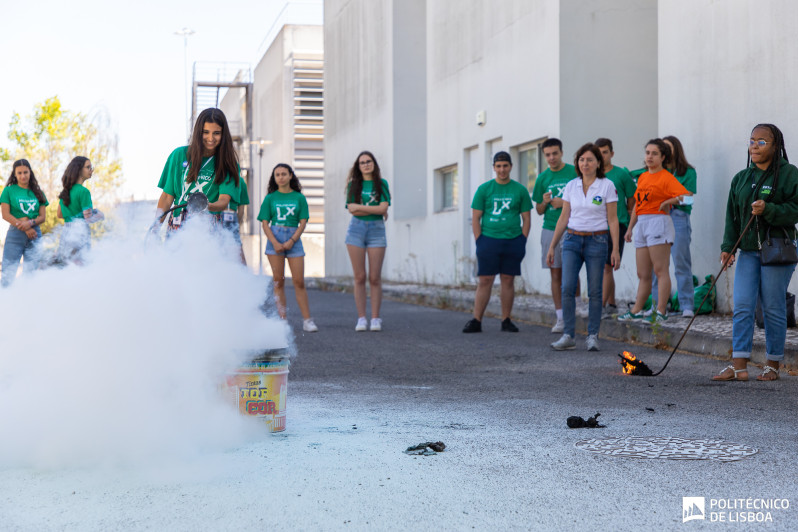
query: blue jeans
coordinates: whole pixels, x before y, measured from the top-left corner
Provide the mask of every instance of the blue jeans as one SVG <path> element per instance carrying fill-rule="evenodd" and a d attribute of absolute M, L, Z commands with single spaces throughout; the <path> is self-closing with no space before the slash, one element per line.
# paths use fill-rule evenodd
<path fill-rule="evenodd" d="M 18 270 L 20 259 L 24 257 L 23 271 L 26 273 L 35 269 L 38 261 L 37 253 L 35 251 L 35 245 L 38 239 L 31 240 L 27 237 L 26 233 L 10 226 L 7 233 L 3 250 L 2 267 L 2 277 L 0 284 L 5 287 L 10 285 L 16 276 Z M 41 237 L 41 231 L 38 225 L 35 229 L 39 238 Z"/>
<path fill-rule="evenodd" d="M 779 265 L 765 266 L 761 265 L 759 252 L 753 251 L 740 251 L 736 264 L 733 299 L 734 303 L 732 341 L 732 358 L 750 358 L 752 348 L 757 296 L 761 298 L 764 316 L 766 343 L 766 355 L 768 360 L 777 361 L 783 360 L 787 325 L 786 320 L 786 292 L 796 265 Z"/>
<path fill-rule="evenodd" d="M 575 298 L 578 276 L 583 263 L 586 265 L 589 301 L 588 335 L 598 335 L 600 325 L 602 308 L 602 290 L 603 274 L 610 238 L 609 234 L 581 236 L 567 232 L 563 235 L 562 268 L 562 304 L 564 324 L 564 333 L 573 337 L 575 333 Z"/>
<path fill-rule="evenodd" d="M 670 214 L 674 225 L 675 233 L 674 243 L 671 247 L 671 256 L 673 260 L 680 311 L 694 310 L 694 290 L 690 249 L 692 231 L 690 221 L 690 214 L 674 208 Z M 653 274 L 652 283 L 652 290 L 653 308 L 657 308 L 658 294 L 658 283 L 656 274 Z"/>

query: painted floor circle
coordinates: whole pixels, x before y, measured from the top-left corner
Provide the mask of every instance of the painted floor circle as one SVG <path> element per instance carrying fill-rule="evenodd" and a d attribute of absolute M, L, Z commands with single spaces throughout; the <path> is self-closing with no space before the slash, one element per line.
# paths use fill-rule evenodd
<path fill-rule="evenodd" d="M 756 454 L 758 449 L 737 443 L 714 439 L 693 439 L 673 437 L 621 437 L 619 438 L 594 438 L 577 441 L 575 447 L 589 452 L 611 456 L 646 459 L 696 460 L 736 461 Z"/>

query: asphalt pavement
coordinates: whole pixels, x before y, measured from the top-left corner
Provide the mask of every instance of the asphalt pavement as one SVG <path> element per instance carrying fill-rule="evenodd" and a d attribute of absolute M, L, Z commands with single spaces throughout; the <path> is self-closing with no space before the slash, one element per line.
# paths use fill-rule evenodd
<path fill-rule="evenodd" d="M 786 498 L 798 505 L 793 450 L 798 443 L 795 419 L 798 380 L 785 374 L 777 382 L 714 382 L 709 379 L 724 363 L 711 358 L 679 353 L 660 377 L 623 376 L 617 353 L 629 349 L 656 370 L 665 362 L 668 352 L 645 346 L 602 340 L 600 352 L 587 352 L 581 335 L 575 351 L 555 352 L 548 345 L 557 338 L 547 328 L 519 323 L 520 333 L 501 333 L 499 319 L 486 319 L 481 334 L 462 334 L 466 313 L 390 301 L 383 303 L 383 332 L 354 332 L 356 315 L 351 294 L 311 290 L 309 299 L 321 332 L 297 336 L 298 357 L 292 369 L 292 392 L 373 414 L 373 426 L 384 429 L 386 446 L 399 453 L 404 446 L 427 440 L 441 440 L 449 446 L 442 455 L 401 459 L 391 468 L 390 477 L 403 479 L 384 496 L 393 502 L 367 514 L 372 521 L 390 529 L 405 517 L 421 529 L 459 529 L 469 524 L 479 529 L 584 530 L 680 530 L 686 526 L 710 530 L 740 527 L 739 514 L 711 513 L 710 504 L 721 500 Z M 582 439 L 638 437 L 634 444 L 662 438 L 731 442 L 757 452 L 739 460 L 639 458 L 599 455 L 574 447 Z M 771 511 L 772 521 L 744 524 L 748 530 L 761 526 L 779 530 L 795 530 L 796 514 L 792 509 Z M 706 520 L 683 523 L 682 497 L 706 497 Z M 604 429 L 568 429 L 565 421 L 570 415 L 586 418 L 600 412 Z M 357 462 L 369 461 L 369 451 L 352 455 Z"/>
<path fill-rule="evenodd" d="M 0 530 L 44 530 L 455 530 L 635 531 L 644 530 L 796 530 L 798 497 L 795 460 L 798 379 L 785 374 L 776 382 L 712 382 L 709 377 L 724 365 L 713 358 L 679 353 L 660 377 L 623 376 L 616 353 L 629 349 L 656 370 L 669 353 L 647 346 L 602 339 L 600 352 L 585 352 L 581 335 L 574 351 L 554 352 L 548 345 L 557 338 L 545 327 L 519 322 L 520 333 L 502 333 L 498 319 L 485 319 L 483 334 L 462 334 L 468 313 L 387 300 L 383 303 L 383 332 L 354 332 L 356 317 L 351 293 L 309 290 L 310 306 L 320 332 L 303 334 L 292 290 L 288 288 L 289 322 L 296 333 L 296 355 L 289 374 L 287 431 L 263 435 L 223 454 L 188 455 L 185 462 L 131 467 L 34 469 L 10 466 L 0 470 Z M 443 441 L 446 450 L 428 457 L 404 454 L 407 447 L 430 441 Z M 598 413 L 604 428 L 567 428 L 568 416 L 590 417 Z"/>

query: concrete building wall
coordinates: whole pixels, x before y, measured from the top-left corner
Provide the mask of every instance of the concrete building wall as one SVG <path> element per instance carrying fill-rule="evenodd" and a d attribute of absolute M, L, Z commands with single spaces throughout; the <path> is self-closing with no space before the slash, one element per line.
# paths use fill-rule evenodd
<path fill-rule="evenodd" d="M 698 190 L 692 216 L 693 237 L 692 250 L 694 274 L 701 278 L 708 274 L 717 274 L 729 186 L 732 176 L 745 167 L 749 134 L 756 123 L 774 123 L 783 131 L 788 155 L 798 152 L 798 107 L 794 106 L 798 44 L 795 39 L 794 21 L 798 19 L 798 4 L 789 0 L 773 0 L 766 2 L 751 2 L 747 0 L 671 0 L 659 3 L 659 132 L 663 135 L 675 135 L 683 142 L 688 160 L 697 168 Z M 719 282 L 718 301 L 721 309 L 730 311 L 733 275 L 724 275 Z M 790 292 L 798 291 L 798 281 L 793 277 Z"/>
<path fill-rule="evenodd" d="M 519 149 L 549 137 L 566 135 L 566 160 L 582 142 L 613 134 L 620 142 L 615 154 L 629 155 L 641 136 L 656 134 L 656 0 L 602 0 L 598 2 L 562 2 L 558 0 L 461 0 L 392 1 L 328 0 L 325 4 L 325 52 L 327 59 L 327 153 L 330 195 L 344 189 L 346 173 L 365 143 L 374 152 L 393 190 L 394 201 L 386 227 L 389 241 L 383 273 L 390 280 L 456 284 L 473 280 L 475 265 L 470 203 L 477 186 L 492 178 L 492 155 L 499 150 L 510 150 L 517 168 Z M 343 242 L 349 217 L 329 202 L 327 268 L 328 275 L 352 275 Z M 549 273 L 541 269 L 540 232 L 543 220 L 535 214 L 519 287 L 545 293 L 549 292 Z M 616 69 L 622 71 L 600 88 L 597 95 L 617 107 L 630 104 L 614 113 L 595 108 L 593 98 L 580 97 L 580 89 L 594 90 L 596 76 L 604 75 L 599 63 L 585 56 L 601 41 Z M 437 210 L 439 169 L 457 166 L 457 207 Z M 631 296 L 637 286 L 633 270 L 628 281 L 619 283 L 618 292 Z M 629 34 L 628 40 L 643 40 L 632 53 L 622 54 L 626 41 L 615 33 Z M 642 70 L 655 76 L 638 85 L 628 83 Z M 597 119 L 611 124 L 610 131 L 593 126 Z M 427 93 L 419 96 L 417 88 L 424 81 Z M 624 15 L 617 21 L 608 14 L 614 11 Z M 418 75 L 419 64 L 426 66 L 426 75 Z M 344 159 L 332 164 L 342 151 L 348 154 Z M 477 114 L 484 116 L 484 123 L 478 125 Z M 423 41 L 425 54 L 418 53 Z"/>
<path fill-rule="evenodd" d="M 568 0 L 560 3 L 560 52 L 559 137 L 563 142 L 564 160 L 573 165 L 575 152 L 583 144 L 605 136 L 613 141 L 615 165 L 635 169 L 643 166 L 644 143 L 658 134 L 657 0 Z M 622 268 L 615 273 L 617 297 L 633 299 L 638 285 L 634 249 L 630 244 L 625 249 Z"/>

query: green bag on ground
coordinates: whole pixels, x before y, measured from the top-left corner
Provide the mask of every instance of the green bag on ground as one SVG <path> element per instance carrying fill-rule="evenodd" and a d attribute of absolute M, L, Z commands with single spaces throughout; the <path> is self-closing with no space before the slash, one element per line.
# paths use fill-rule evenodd
<path fill-rule="evenodd" d="M 709 290 L 711 285 L 714 280 L 714 276 L 711 274 L 706 276 L 704 284 L 696 287 L 694 291 L 694 305 L 696 314 L 708 314 L 713 312 L 715 304 L 716 294 L 716 288 L 712 286 L 712 290 L 703 305 L 699 309 L 699 306 Z M 694 275 L 694 284 L 697 284 L 697 279 Z"/>

